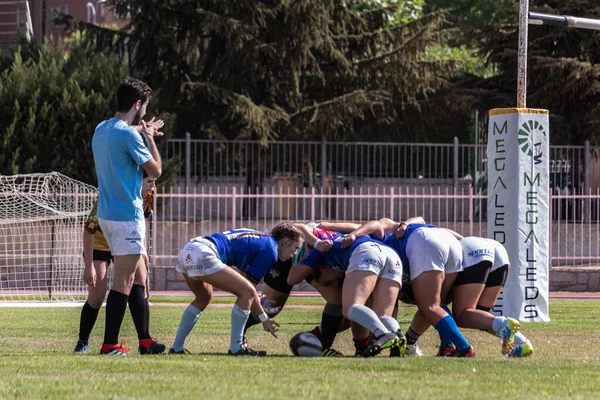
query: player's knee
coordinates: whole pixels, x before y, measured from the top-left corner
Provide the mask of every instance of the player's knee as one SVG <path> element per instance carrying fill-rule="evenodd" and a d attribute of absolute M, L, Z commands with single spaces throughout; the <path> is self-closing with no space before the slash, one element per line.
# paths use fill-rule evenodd
<path fill-rule="evenodd" d="M 200 310 L 204 310 L 212 300 L 212 292 L 206 292 L 208 293 L 197 294 L 193 302 L 192 303 L 196 308 Z"/>
<path fill-rule="evenodd" d="M 342 316 L 347 319 L 349 319 L 348 316 L 348 315 L 350 308 L 355 304 L 342 304 Z"/>
<path fill-rule="evenodd" d="M 87 302 L 92 308 L 96 309 L 100 309 L 103 303 L 105 298 L 105 294 L 106 290 L 104 293 L 98 293 L 92 294 L 91 292 L 88 297 Z"/>
<path fill-rule="evenodd" d="M 491 312 L 491 307 L 486 307 L 478 304 L 476 307 L 477 310 L 479 310 L 487 312 Z"/>
<path fill-rule="evenodd" d="M 464 310 L 463 312 L 457 313 L 456 312 L 452 315 L 458 327 L 464 327 Z"/>
<path fill-rule="evenodd" d="M 252 301 L 252 300 L 256 295 L 256 291 L 254 287 L 249 284 L 243 287 L 238 294 L 238 297 L 243 300 L 245 300 Z"/>

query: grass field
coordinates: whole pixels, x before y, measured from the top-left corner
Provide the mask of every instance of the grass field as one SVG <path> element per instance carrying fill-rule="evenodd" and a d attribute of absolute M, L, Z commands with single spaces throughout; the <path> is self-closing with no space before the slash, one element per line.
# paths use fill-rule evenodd
<path fill-rule="evenodd" d="M 230 307 L 211 307 L 199 320 L 186 345 L 193 354 L 189 356 L 147 356 L 111 357 L 98 355 L 103 330 L 104 314 L 102 310 L 90 342 L 92 351 L 85 355 L 71 355 L 78 329 L 79 309 L 28 309 L 0 308 L 0 399 L 24 398 L 81 399 L 133 398 L 204 399 L 309 399 L 401 399 L 531 399 L 600 398 L 600 300 L 551 300 L 551 322 L 546 324 L 523 323 L 522 330 L 534 342 L 535 356 L 528 359 L 503 359 L 498 341 L 491 335 L 476 331 L 464 331 L 477 351 L 477 359 L 390 358 L 383 355 L 373 359 L 337 358 L 321 358 L 303 359 L 291 357 L 287 343 L 294 333 L 310 329 L 320 321 L 320 309 L 286 309 L 277 319 L 281 324 L 280 339 L 276 340 L 256 326 L 249 333 L 250 346 L 270 352 L 266 358 L 236 358 L 225 356 L 228 347 Z M 152 298 L 154 304 L 173 303 L 152 307 L 152 334 L 168 346 L 172 343 L 184 306 L 176 304 L 181 298 Z M 423 336 L 420 345 L 428 356 L 437 351 L 437 335 L 430 331 Z M 345 332 L 338 336 L 334 347 L 348 355 L 354 354 L 350 334 Z M 122 334 L 133 349 L 138 346 L 131 318 L 126 316 Z M 403 308 L 399 318 L 402 328 L 406 329 L 414 308 Z M 290 303 L 316 305 L 324 303 L 316 298 L 296 298 Z M 216 302 L 232 302 L 227 298 L 216 298 Z"/>

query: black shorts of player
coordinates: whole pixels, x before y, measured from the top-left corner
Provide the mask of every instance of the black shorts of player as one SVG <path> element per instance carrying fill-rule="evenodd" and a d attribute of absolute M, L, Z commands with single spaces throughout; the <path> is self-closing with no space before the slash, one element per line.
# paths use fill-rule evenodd
<path fill-rule="evenodd" d="M 485 287 L 504 286 L 506 281 L 509 268 L 507 264 L 501 267 L 490 273 L 486 282 Z"/>
<path fill-rule="evenodd" d="M 264 283 L 273 289 L 286 294 L 290 294 L 292 290 L 292 286 L 288 285 L 287 282 L 290 270 L 292 266 L 292 259 L 284 262 L 279 260 L 277 262 L 268 272 L 263 279 Z M 310 284 L 313 279 L 312 273 L 304 280 Z"/>
<path fill-rule="evenodd" d="M 458 274 L 453 286 L 458 286 L 468 284 L 484 284 L 487 282 L 490 270 L 494 264 L 490 261 L 482 261 L 478 263 L 465 269 Z"/>
<path fill-rule="evenodd" d="M 284 262 L 279 260 L 277 262 L 269 271 L 264 277 L 263 280 L 265 284 L 277 291 L 288 294 L 292 291 L 292 286 L 288 285 L 287 282 L 289 272 L 292 266 L 292 259 Z"/>
<path fill-rule="evenodd" d="M 112 255 L 110 251 L 97 250 L 93 250 L 93 260 L 96 261 L 103 261 L 109 263 L 110 263 L 113 259 Z"/>

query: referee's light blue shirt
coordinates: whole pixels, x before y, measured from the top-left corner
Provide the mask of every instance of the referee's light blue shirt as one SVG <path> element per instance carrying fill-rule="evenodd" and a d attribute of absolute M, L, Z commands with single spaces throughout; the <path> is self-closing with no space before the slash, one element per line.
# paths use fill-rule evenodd
<path fill-rule="evenodd" d="M 116 118 L 112 118 L 100 123 L 96 128 L 92 141 L 92 147 L 99 188 L 98 210 L 97 214 L 100 219 L 115 221 L 136 221 L 143 220 L 143 203 L 141 194 L 143 175 L 143 171 L 140 166 L 152 158 L 151 154 L 145 145 L 140 134 L 123 120 Z"/>

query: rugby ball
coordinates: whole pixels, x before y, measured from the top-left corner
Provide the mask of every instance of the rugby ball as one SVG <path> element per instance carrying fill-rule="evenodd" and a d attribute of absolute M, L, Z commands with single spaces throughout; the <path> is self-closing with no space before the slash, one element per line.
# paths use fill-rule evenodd
<path fill-rule="evenodd" d="M 301 332 L 292 337 L 290 341 L 290 348 L 292 352 L 295 356 L 302 357 L 312 357 L 321 356 L 322 350 L 322 344 L 317 336 L 310 332 Z"/>

